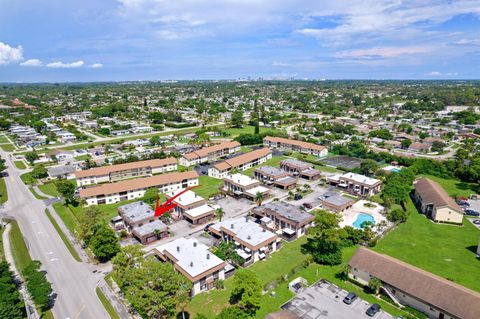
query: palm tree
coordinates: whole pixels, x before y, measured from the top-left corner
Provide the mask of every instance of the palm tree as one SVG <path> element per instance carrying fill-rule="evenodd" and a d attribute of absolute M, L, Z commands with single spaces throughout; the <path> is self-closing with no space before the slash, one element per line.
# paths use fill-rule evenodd
<path fill-rule="evenodd" d="M 215 214 L 216 216 L 219 220 L 221 222 L 223 217 L 225 213 L 223 209 L 221 208 L 219 208 L 215 210 Z"/>
<path fill-rule="evenodd" d="M 258 192 L 257 192 L 255 196 L 255 201 L 257 202 L 258 206 L 262 206 L 261 205 L 264 199 L 264 195 L 262 193 Z"/>

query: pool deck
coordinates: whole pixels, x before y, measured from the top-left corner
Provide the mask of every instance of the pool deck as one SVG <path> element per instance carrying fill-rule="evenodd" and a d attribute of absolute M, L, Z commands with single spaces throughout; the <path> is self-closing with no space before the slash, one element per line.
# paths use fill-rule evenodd
<path fill-rule="evenodd" d="M 364 200 L 359 200 L 350 208 L 339 214 L 342 216 L 342 220 L 340 223 L 341 227 L 349 226 L 353 226 L 353 223 L 357 220 L 357 215 L 362 213 L 372 215 L 374 219 L 376 224 L 380 223 L 381 221 L 385 221 L 389 223 L 386 219 L 381 213 L 384 207 L 376 203 L 371 202 Z M 375 207 L 370 207 L 364 206 L 365 203 L 369 203 L 375 205 Z"/>

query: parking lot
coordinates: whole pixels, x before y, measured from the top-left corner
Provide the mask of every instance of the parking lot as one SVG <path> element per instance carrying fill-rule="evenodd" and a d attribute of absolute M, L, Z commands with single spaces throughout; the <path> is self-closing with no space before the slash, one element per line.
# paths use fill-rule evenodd
<path fill-rule="evenodd" d="M 358 297 L 350 306 L 342 302 L 348 292 L 343 290 L 329 282 L 322 280 L 303 290 L 294 298 L 282 306 L 282 309 L 291 311 L 300 318 L 305 319 L 327 318 L 338 319 L 351 319 L 370 318 L 365 313 L 370 304 Z M 378 319 L 393 319 L 392 316 L 380 310 L 373 318 Z"/>

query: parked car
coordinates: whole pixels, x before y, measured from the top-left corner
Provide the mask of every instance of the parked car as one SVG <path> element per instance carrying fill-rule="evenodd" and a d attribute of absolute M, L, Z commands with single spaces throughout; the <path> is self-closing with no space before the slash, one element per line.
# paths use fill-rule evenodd
<path fill-rule="evenodd" d="M 479 215 L 480 217 L 480 213 L 472 209 L 466 209 L 465 211 L 465 215 L 478 217 Z"/>
<path fill-rule="evenodd" d="M 299 200 L 303 198 L 304 197 L 300 194 L 295 194 L 294 196 L 294 200 Z"/>
<path fill-rule="evenodd" d="M 343 300 L 344 303 L 349 305 L 353 303 L 357 298 L 357 295 L 353 292 L 349 292 L 351 293 L 348 293 L 346 297 Z"/>
<path fill-rule="evenodd" d="M 367 309 L 366 314 L 370 317 L 372 317 L 380 311 L 381 307 L 381 306 L 375 303 L 376 304 L 373 304 Z"/>
<path fill-rule="evenodd" d="M 314 206 L 310 203 L 303 203 L 303 206 L 308 209 L 310 209 Z"/>

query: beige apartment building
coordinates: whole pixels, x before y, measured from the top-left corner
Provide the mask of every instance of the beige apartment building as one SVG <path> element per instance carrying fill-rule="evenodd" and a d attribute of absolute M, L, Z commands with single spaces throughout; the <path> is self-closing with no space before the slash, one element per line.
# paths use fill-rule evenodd
<path fill-rule="evenodd" d="M 214 161 L 222 157 L 233 154 L 240 151 L 240 144 L 236 141 L 228 141 L 208 147 L 203 148 L 195 151 L 184 154 L 180 157 L 179 164 L 185 166 L 190 166 L 197 165 L 203 163 Z"/>
<path fill-rule="evenodd" d="M 183 218 L 189 222 L 194 225 L 205 223 L 215 218 L 215 209 L 209 205 L 205 199 L 194 192 L 190 190 L 173 199 L 173 202 L 177 205 L 172 213 L 172 217 L 177 218 Z M 180 189 L 165 194 L 168 199 L 173 197 L 180 193 L 184 189 Z"/>
<path fill-rule="evenodd" d="M 165 193 L 198 185 L 198 174 L 194 171 L 189 171 L 185 172 L 173 172 L 141 178 L 100 185 L 80 190 L 80 198 L 86 201 L 87 205 L 110 204 L 133 199 L 139 199 L 143 197 L 146 190 L 153 187 L 157 188 L 160 193 Z"/>
<path fill-rule="evenodd" d="M 323 157 L 328 155 L 328 150 L 325 146 L 319 145 L 312 143 L 290 139 L 285 138 L 277 137 L 266 136 L 263 141 L 264 146 L 266 147 L 299 152 L 304 154 L 308 154 L 316 156 Z"/>
<path fill-rule="evenodd" d="M 243 171 L 248 169 L 252 167 L 266 162 L 267 160 L 272 158 L 272 152 L 267 148 L 261 148 L 226 160 L 223 162 L 213 165 L 208 171 L 208 176 L 219 179 L 222 179 L 226 177 L 232 169 L 238 169 L 239 171 Z"/>
<path fill-rule="evenodd" d="M 151 176 L 157 174 L 169 172 L 177 170 L 177 162 L 175 158 L 171 157 L 169 158 L 161 159 L 157 159 L 127 163 L 107 166 L 97 167 L 86 170 L 76 171 L 75 174 L 78 186 L 85 186 L 89 185 L 114 182 L 127 179 L 146 176 Z"/>

